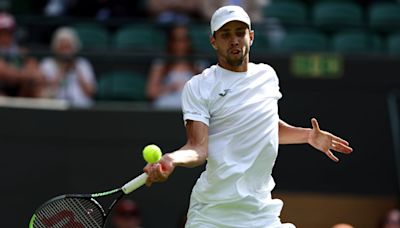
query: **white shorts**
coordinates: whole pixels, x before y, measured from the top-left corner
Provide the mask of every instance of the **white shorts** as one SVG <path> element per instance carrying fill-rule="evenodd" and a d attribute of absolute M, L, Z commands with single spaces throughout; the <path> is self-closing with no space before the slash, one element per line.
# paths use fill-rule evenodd
<path fill-rule="evenodd" d="M 288 223 L 282 224 L 279 217 L 283 204 L 282 200 L 276 199 L 268 200 L 268 204 L 260 205 L 260 202 L 250 198 L 245 198 L 239 201 L 225 203 L 209 204 L 200 203 L 192 196 L 190 201 L 190 205 L 187 217 L 185 228 L 262 228 L 296 228 L 293 224 Z"/>

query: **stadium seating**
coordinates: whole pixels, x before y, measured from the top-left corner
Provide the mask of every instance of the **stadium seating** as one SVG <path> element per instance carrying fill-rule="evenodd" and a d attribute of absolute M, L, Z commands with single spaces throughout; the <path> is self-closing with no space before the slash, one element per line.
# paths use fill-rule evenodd
<path fill-rule="evenodd" d="M 316 30 L 294 30 L 296 31 L 291 31 L 287 33 L 281 44 L 281 50 L 290 52 L 295 51 L 326 51 L 328 46 L 328 40 L 326 36 L 322 33 Z"/>
<path fill-rule="evenodd" d="M 387 45 L 387 50 L 389 54 L 400 55 L 400 32 L 396 33 L 395 33 L 388 36 Z"/>
<path fill-rule="evenodd" d="M 120 28 L 116 31 L 113 37 L 113 47 L 118 49 L 144 51 L 160 51 L 164 50 L 165 44 L 165 37 L 162 32 L 157 31 L 157 30 L 153 25 L 149 24 L 133 24 L 131 25 L 127 25 Z"/>
<path fill-rule="evenodd" d="M 145 100 L 145 87 L 146 81 L 144 75 L 137 73 L 129 71 L 114 71 L 102 74 L 99 78 L 97 98 L 99 100 L 122 100 L 137 101 L 141 101 Z"/>
<path fill-rule="evenodd" d="M 265 20 L 253 25 L 256 37 L 252 47 L 252 54 L 262 55 L 269 52 L 290 51 L 333 51 L 345 53 L 358 52 L 368 53 L 368 51 L 386 53 L 397 53 L 396 42 L 398 36 L 388 34 L 397 34 L 400 30 L 400 3 L 396 1 L 375 1 L 369 5 L 365 2 L 350 0 L 273 0 L 262 9 Z M 112 18 L 108 21 L 99 22 L 94 18 L 79 18 L 71 16 L 65 17 L 49 17 L 26 15 L 16 15 L 19 29 L 17 39 L 24 45 L 42 55 L 43 49 L 48 47 L 48 43 L 51 38 L 51 32 L 60 26 L 71 25 L 75 28 L 83 44 L 83 54 L 95 55 L 105 53 L 116 55 L 127 56 L 131 54 L 145 55 L 150 58 L 159 56 L 166 48 L 166 25 L 158 24 L 144 14 L 142 18 Z M 214 51 L 209 43 L 209 23 L 196 17 L 187 24 L 190 32 L 194 53 L 213 58 L 215 57 Z M 350 34 L 344 31 L 357 29 L 375 33 L 378 35 Z M 141 0 L 141 7 L 145 7 L 147 1 Z M 301 42 L 297 40 L 315 40 L 312 42 Z M 365 43 L 374 45 L 365 49 Z M 302 29 L 294 32 L 293 29 Z M 384 42 L 382 46 L 381 37 Z M 90 52 L 93 50 L 100 52 Z M 103 68 L 100 72 L 104 72 Z"/>
<path fill-rule="evenodd" d="M 344 53 L 344 54 L 379 53 L 382 49 L 382 41 L 377 35 L 361 31 L 346 31 L 344 32 L 339 32 L 333 35 L 332 40 L 332 50 L 336 52 Z"/>
<path fill-rule="evenodd" d="M 209 39 L 210 33 L 210 29 L 208 24 L 194 24 L 189 27 L 190 36 L 194 50 L 197 53 L 201 53 L 206 54 L 213 53 L 213 49 L 210 43 Z"/>
<path fill-rule="evenodd" d="M 90 23 L 92 24 L 86 23 L 79 23 L 81 24 L 76 24 L 73 26 L 77 33 L 81 41 L 83 49 L 103 49 L 108 47 L 109 43 L 110 36 L 107 30 L 98 24 Z"/>
<path fill-rule="evenodd" d="M 336 2 L 327 1 L 323 1 L 314 4 L 312 11 L 312 16 L 313 24 L 318 27 L 325 30 L 330 31 L 334 31 L 339 29 L 348 28 L 361 27 L 363 24 L 363 12 L 361 7 L 355 3 L 342 1 Z"/>
<path fill-rule="evenodd" d="M 400 30 L 400 3 L 381 3 L 379 4 L 375 4 L 370 6 L 368 13 L 370 27 L 374 29 L 380 31 L 391 31 Z"/>
<path fill-rule="evenodd" d="M 255 30 L 259 32 L 255 32 L 255 37 L 253 43 L 251 47 L 251 52 L 255 54 L 264 54 L 267 52 L 265 51 L 270 51 L 270 43 L 271 43 L 268 38 L 266 33 L 261 32 L 263 31 L 257 30 Z"/>
<path fill-rule="evenodd" d="M 305 25 L 307 22 L 307 9 L 305 4 L 300 1 L 273 1 L 272 3 L 266 6 L 263 10 L 263 15 L 266 20 L 273 19 L 279 20 L 279 22 L 286 26 L 297 25 Z"/>

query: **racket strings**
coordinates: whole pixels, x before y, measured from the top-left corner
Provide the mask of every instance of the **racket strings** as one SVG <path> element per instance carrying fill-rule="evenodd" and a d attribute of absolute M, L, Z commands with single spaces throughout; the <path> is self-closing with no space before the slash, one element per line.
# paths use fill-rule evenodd
<path fill-rule="evenodd" d="M 63 198 L 50 202 L 45 205 L 37 211 L 36 216 L 37 217 L 34 224 L 34 228 L 101 228 L 103 225 L 103 215 L 102 211 L 96 203 L 91 200 L 83 198 Z"/>

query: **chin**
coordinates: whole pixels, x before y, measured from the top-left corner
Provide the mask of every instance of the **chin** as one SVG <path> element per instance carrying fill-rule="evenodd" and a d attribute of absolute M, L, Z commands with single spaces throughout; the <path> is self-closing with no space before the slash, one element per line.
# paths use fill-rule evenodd
<path fill-rule="evenodd" d="M 227 61 L 231 66 L 235 66 L 235 67 L 243 65 L 244 61 L 244 59 L 242 58 L 234 60 L 232 59 Z"/>

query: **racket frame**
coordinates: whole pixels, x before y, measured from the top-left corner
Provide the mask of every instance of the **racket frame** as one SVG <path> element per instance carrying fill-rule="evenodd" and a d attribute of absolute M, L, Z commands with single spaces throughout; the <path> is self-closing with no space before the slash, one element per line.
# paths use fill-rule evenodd
<path fill-rule="evenodd" d="M 89 200 L 95 204 L 100 210 L 102 214 L 103 222 L 103 226 L 105 225 L 110 214 L 113 208 L 116 204 L 123 196 L 128 194 L 145 184 L 148 176 L 147 173 L 142 173 L 142 174 L 131 180 L 122 186 L 122 187 L 103 192 L 88 194 L 68 194 L 57 196 L 49 200 L 42 204 L 39 208 L 35 210 L 35 212 L 31 218 L 29 224 L 29 228 L 34 228 L 33 226 L 37 217 L 36 215 L 42 208 L 51 203 L 57 200 L 68 198 L 84 198 Z M 111 195 L 116 194 L 120 193 L 118 197 L 115 198 L 108 208 L 107 213 L 101 205 L 95 198 L 105 197 Z"/>

